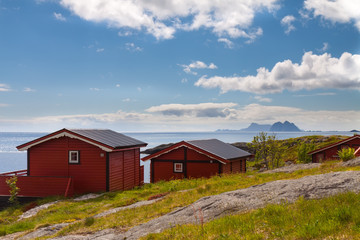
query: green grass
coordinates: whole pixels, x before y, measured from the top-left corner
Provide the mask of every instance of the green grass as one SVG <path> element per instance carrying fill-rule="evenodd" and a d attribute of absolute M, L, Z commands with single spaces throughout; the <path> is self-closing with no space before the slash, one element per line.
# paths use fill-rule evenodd
<path fill-rule="evenodd" d="M 22 212 L 22 207 L 10 208 L 0 212 L 0 236 L 6 234 L 28 230 L 33 230 L 42 226 L 66 222 L 74 222 L 72 224 L 61 231 L 58 235 L 63 235 L 73 233 L 87 233 L 109 228 L 114 228 L 120 231 L 125 231 L 132 227 L 163 215 L 170 212 L 179 207 L 185 206 L 190 204 L 202 197 L 242 188 L 250 187 L 250 186 L 281 179 L 290 179 L 299 178 L 307 175 L 320 174 L 335 171 L 356 170 L 360 170 L 360 167 L 350 168 L 340 167 L 337 162 L 329 162 L 323 164 L 320 168 L 303 170 L 292 173 L 287 173 L 259 174 L 254 172 L 250 172 L 245 174 L 238 174 L 218 176 L 207 179 L 193 179 L 175 180 L 167 182 L 161 182 L 154 184 L 147 184 L 142 187 L 127 191 L 106 193 L 102 196 L 98 198 L 80 202 L 75 202 L 70 199 L 66 199 L 40 212 L 34 217 L 17 222 L 18 217 Z M 92 219 L 92 216 L 106 210 L 121 206 L 125 206 L 136 202 L 149 199 L 151 196 L 168 193 L 163 199 L 153 204 L 133 209 L 126 210 L 100 218 Z M 46 199 L 41 202 L 49 201 L 51 199 Z"/>
<path fill-rule="evenodd" d="M 185 225 L 166 230 L 158 234 L 150 234 L 142 239 L 239 239 L 323 239 L 329 237 L 328 239 L 360 239 L 360 194 L 350 193 L 346 193 L 319 200 L 305 200 L 301 198 L 296 202 L 292 204 L 269 205 L 264 208 L 256 210 L 243 214 L 223 217 L 207 223 L 203 225 Z"/>

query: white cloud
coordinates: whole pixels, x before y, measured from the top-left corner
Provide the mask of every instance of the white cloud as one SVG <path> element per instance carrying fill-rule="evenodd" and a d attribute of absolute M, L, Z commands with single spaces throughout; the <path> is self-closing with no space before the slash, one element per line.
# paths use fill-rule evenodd
<path fill-rule="evenodd" d="M 69 0 L 61 0 L 60 4 L 85 20 L 95 22 L 105 22 L 112 27 L 139 30 L 144 30 L 158 39 L 171 39 L 177 30 L 194 31 L 203 28 L 209 29 L 218 36 L 228 36 L 234 38 L 242 37 L 247 38 L 257 37 L 252 33 L 248 32 L 251 27 L 256 13 L 266 10 L 271 12 L 277 9 L 279 0 L 249 0 L 245 1 L 233 0 L 212 1 L 174 0 L 169 0 L 165 1 L 159 0 L 93 0 L 89 1 Z"/>
<path fill-rule="evenodd" d="M 339 58 L 333 58 L 330 54 L 326 53 L 320 55 L 316 55 L 311 52 L 307 52 L 303 55 L 301 64 L 294 63 L 290 60 L 276 63 L 271 71 L 263 67 L 259 68 L 256 75 L 226 77 L 216 76 L 212 77 L 202 76 L 194 85 L 206 88 L 220 88 L 222 93 L 230 91 L 239 91 L 250 92 L 258 94 L 279 93 L 285 90 L 296 91 L 304 89 L 308 90 L 319 89 L 355 89 L 360 90 L 360 55 L 344 52 Z"/>
<path fill-rule="evenodd" d="M 329 49 L 329 45 L 326 41 L 325 43 L 324 41 L 323 46 L 321 49 L 316 49 L 320 52 L 325 52 Z"/>
<path fill-rule="evenodd" d="M 66 18 L 60 13 L 58 13 L 54 12 L 53 14 L 56 19 L 60 21 L 66 21 Z"/>
<path fill-rule="evenodd" d="M 90 88 L 91 91 L 100 91 L 102 89 L 96 88 Z"/>
<path fill-rule="evenodd" d="M 226 38 L 220 38 L 219 37 L 218 42 L 221 42 L 225 44 L 225 47 L 230 48 L 230 49 L 234 47 L 234 43 L 230 40 Z"/>
<path fill-rule="evenodd" d="M 179 66 L 183 67 L 183 71 L 189 74 L 197 75 L 197 72 L 192 71 L 192 69 L 217 69 L 217 66 L 213 63 L 208 64 L 210 65 L 203 63 L 205 62 L 199 61 L 195 61 L 188 65 L 180 65 L 179 63 Z"/>
<path fill-rule="evenodd" d="M 95 51 L 99 53 L 104 51 L 106 49 L 102 48 L 99 48 Z"/>
<path fill-rule="evenodd" d="M 320 16 L 325 19 L 332 21 L 330 22 L 349 23 L 353 23 L 360 32 L 360 16 L 359 12 L 360 6 L 360 1 L 356 0 L 305 0 L 304 5 L 305 9 L 312 12 L 315 17 Z"/>
<path fill-rule="evenodd" d="M 130 98 L 126 98 L 121 101 L 125 102 L 130 102 L 132 100 Z"/>
<path fill-rule="evenodd" d="M 137 91 L 140 92 L 142 92 L 142 88 L 141 87 L 137 87 Z"/>
<path fill-rule="evenodd" d="M 118 36 L 123 37 L 127 37 L 132 35 L 133 33 L 130 31 L 119 31 L 118 34 Z"/>
<path fill-rule="evenodd" d="M 323 93 L 310 94 L 294 95 L 296 97 L 305 97 L 320 96 L 334 96 L 338 94 L 331 92 L 325 92 Z"/>
<path fill-rule="evenodd" d="M 119 84 L 114 85 L 118 88 L 122 85 Z"/>
<path fill-rule="evenodd" d="M 8 107 L 9 105 L 10 104 L 6 104 L 0 103 L 0 107 Z"/>
<path fill-rule="evenodd" d="M 0 84 L 0 92 L 4 92 L 11 91 L 10 87 L 6 84 Z"/>
<path fill-rule="evenodd" d="M 26 92 L 34 92 L 37 90 L 27 87 L 26 88 L 25 87 L 23 91 Z"/>
<path fill-rule="evenodd" d="M 301 128 L 307 130 L 348 130 L 353 129 L 360 125 L 360 111 L 331 111 L 329 110 L 311 111 L 299 108 L 282 106 L 266 106 L 258 104 L 252 104 L 240 106 L 235 103 L 201 103 L 199 104 L 165 104 L 148 108 L 146 113 L 118 111 L 112 113 L 46 116 L 23 120 L 15 119 L 5 120 L 0 118 L 0 126 L 6 125 L 17 126 L 13 129 L 18 129 L 22 126 L 26 129 L 36 128 L 36 131 L 69 127 L 77 128 L 80 126 L 89 128 L 94 127 L 120 129 L 124 129 L 121 131 L 182 131 L 189 130 L 193 131 L 210 130 L 221 128 L 239 129 L 247 126 L 252 122 L 272 124 L 277 121 L 283 121 L 287 120 L 296 124 Z M 205 120 L 207 124 L 203 124 Z"/>
<path fill-rule="evenodd" d="M 254 99 L 258 100 L 260 102 L 268 102 L 268 103 L 272 102 L 272 99 L 270 98 L 266 98 L 259 96 L 255 96 Z"/>
<path fill-rule="evenodd" d="M 296 20 L 294 16 L 290 15 L 288 15 L 284 17 L 281 21 L 281 25 L 285 27 L 286 27 L 285 33 L 288 34 L 292 31 L 296 30 L 295 29 L 294 25 L 293 24 L 294 21 Z"/>
<path fill-rule="evenodd" d="M 139 52 L 143 50 L 142 48 L 137 46 L 133 43 L 126 43 L 125 46 L 126 50 L 134 52 Z"/>
<path fill-rule="evenodd" d="M 187 78 L 183 78 L 182 80 L 181 78 L 181 83 L 187 83 L 188 81 L 188 79 Z"/>
<path fill-rule="evenodd" d="M 152 113 L 161 113 L 162 115 L 175 116 L 179 117 L 184 115 L 195 117 L 226 117 L 228 113 L 227 114 L 228 109 L 237 105 L 238 104 L 232 103 L 202 103 L 198 104 L 165 104 L 151 107 L 145 111 Z"/>

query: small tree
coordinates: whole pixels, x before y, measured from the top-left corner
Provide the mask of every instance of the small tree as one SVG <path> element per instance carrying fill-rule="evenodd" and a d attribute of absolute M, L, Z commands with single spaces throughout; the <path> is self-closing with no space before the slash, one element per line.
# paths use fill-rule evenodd
<path fill-rule="evenodd" d="M 301 144 L 298 148 L 298 157 L 297 162 L 302 163 L 308 163 L 312 161 L 312 160 L 311 156 L 307 154 L 309 152 L 315 149 L 315 144 L 312 142 L 308 144 L 306 143 L 301 143 Z"/>
<path fill-rule="evenodd" d="M 16 184 L 17 184 L 17 176 L 14 176 L 6 180 L 6 182 L 10 189 L 9 191 L 10 195 L 9 202 L 16 205 L 19 203 L 17 197 L 18 194 L 20 190 L 20 188 L 18 188 Z"/>
<path fill-rule="evenodd" d="M 282 155 L 284 150 L 283 146 L 278 142 L 275 135 L 269 135 L 265 132 L 261 132 L 256 136 L 254 136 L 253 141 L 252 141 L 250 146 L 255 150 L 255 161 L 259 163 L 264 161 L 265 167 L 266 169 L 275 168 L 279 167 L 283 165 Z"/>
<path fill-rule="evenodd" d="M 351 148 L 344 148 L 338 151 L 338 155 L 342 161 L 347 161 L 352 159 L 355 158 L 355 149 Z"/>

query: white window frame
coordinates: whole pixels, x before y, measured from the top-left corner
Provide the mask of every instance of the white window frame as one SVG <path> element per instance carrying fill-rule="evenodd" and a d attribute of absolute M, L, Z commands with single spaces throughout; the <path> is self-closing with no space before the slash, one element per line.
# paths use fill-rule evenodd
<path fill-rule="evenodd" d="M 173 169 L 175 173 L 182 173 L 183 171 L 183 163 L 179 163 L 178 162 L 174 163 L 173 167 L 175 168 Z M 180 170 L 177 170 L 176 165 L 179 164 L 180 164 L 181 168 Z"/>
<path fill-rule="evenodd" d="M 79 164 L 80 162 L 80 156 L 79 151 L 69 151 L 69 164 Z M 76 153 L 76 160 L 72 160 L 72 154 L 75 153 Z"/>

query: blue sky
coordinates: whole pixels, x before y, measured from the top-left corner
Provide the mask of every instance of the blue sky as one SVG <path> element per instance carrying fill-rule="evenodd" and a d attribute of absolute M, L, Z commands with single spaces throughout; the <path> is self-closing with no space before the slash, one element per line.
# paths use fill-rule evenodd
<path fill-rule="evenodd" d="M 224 0 L 220 1 L 130 0 L 0 0 L 0 131 L 52 131 L 63 127 L 76 128 L 109 128 L 123 132 L 140 131 L 204 131 L 220 129 L 239 129 L 247 127 L 251 122 L 268 123 L 288 120 L 307 130 L 343 130 L 360 129 L 360 1 L 354 0 Z"/>

